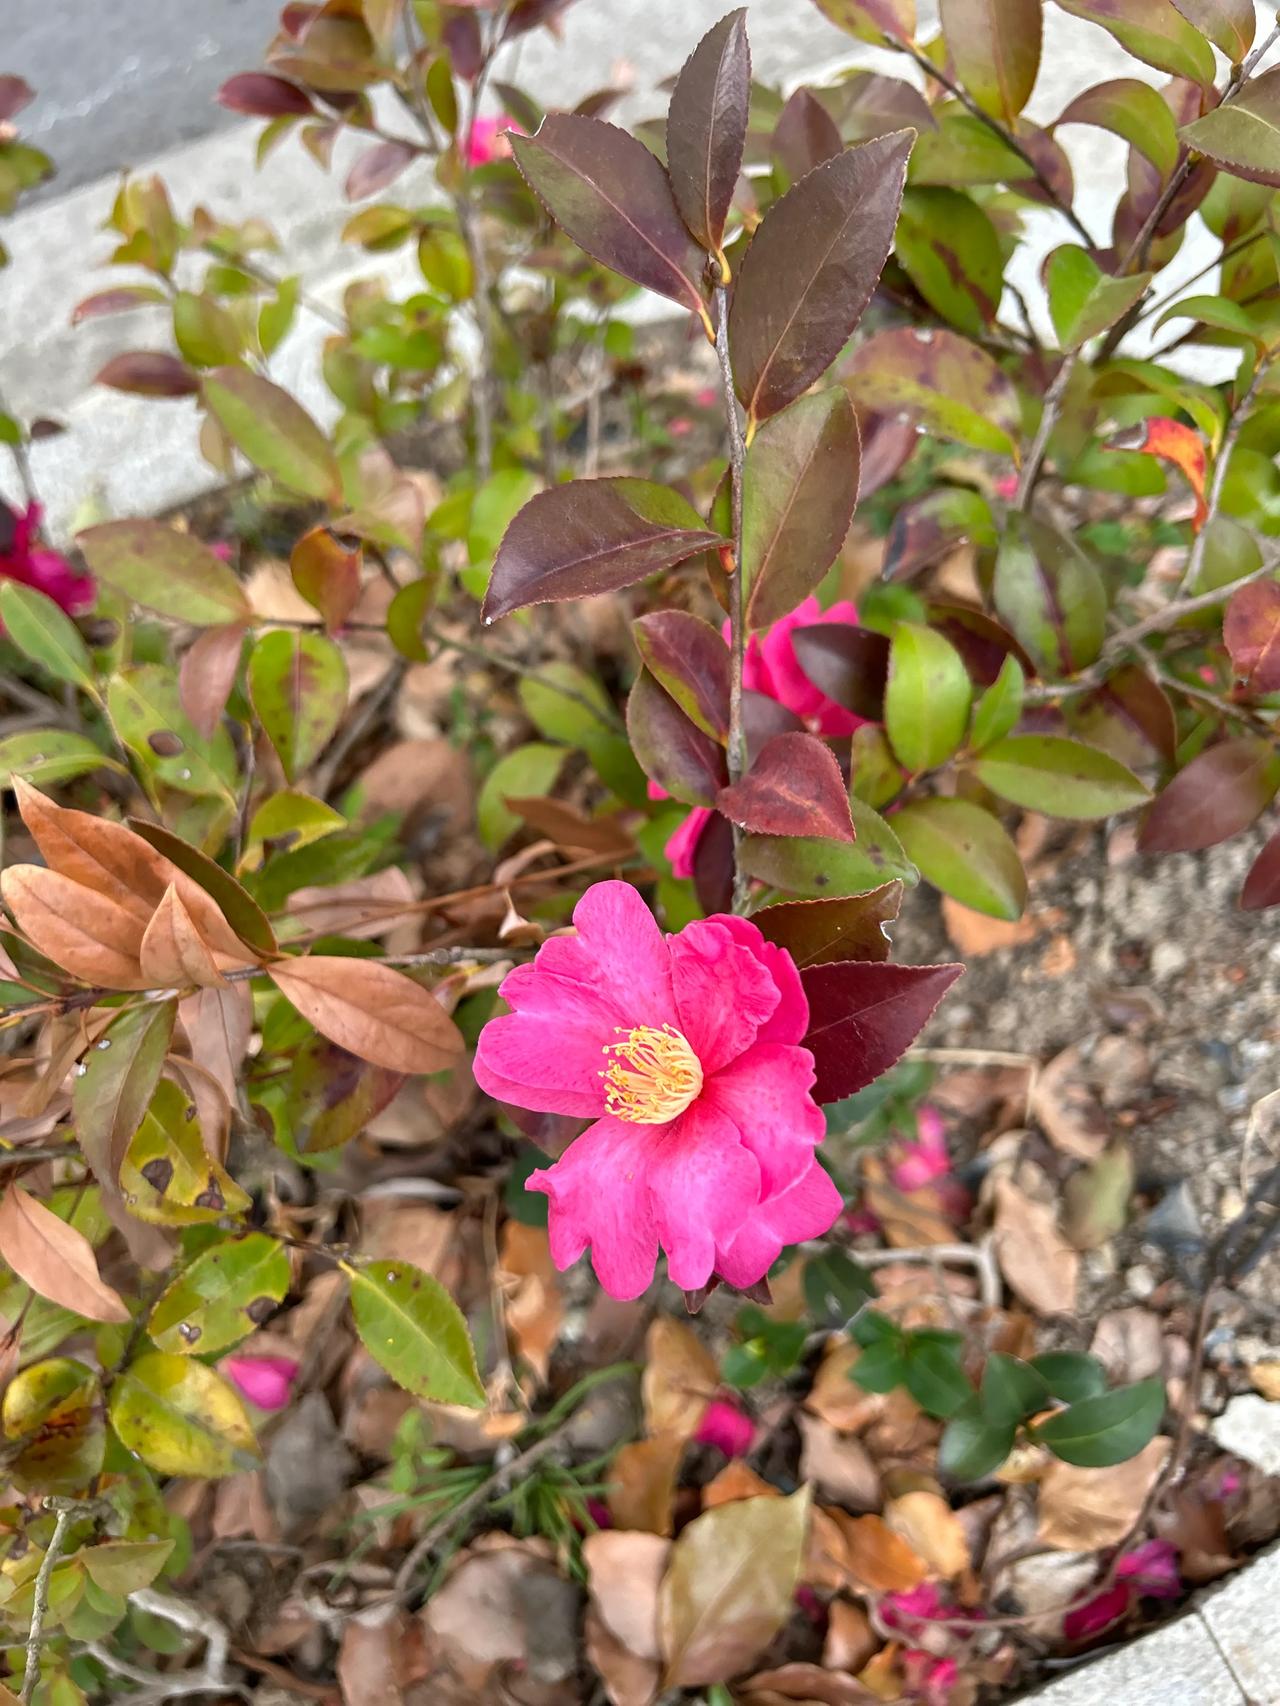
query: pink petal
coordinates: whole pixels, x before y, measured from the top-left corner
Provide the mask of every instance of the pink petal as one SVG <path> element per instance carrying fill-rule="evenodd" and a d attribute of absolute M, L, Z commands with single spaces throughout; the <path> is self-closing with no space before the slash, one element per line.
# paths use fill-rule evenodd
<path fill-rule="evenodd" d="M 741 1143 L 735 1125 L 701 1098 L 667 1127 L 647 1128 L 652 1146 L 648 1170 L 651 1203 L 661 1245 L 667 1254 L 669 1278 L 684 1290 L 697 1290 L 707 1283 L 716 1267 L 716 1245 L 728 1241 L 756 1208 L 760 1194 L 760 1169 L 752 1153 Z"/>
<path fill-rule="evenodd" d="M 666 842 L 663 852 L 671 865 L 673 874 L 676 878 L 687 879 L 693 877 L 697 846 L 702 834 L 714 814 L 710 808 L 694 806 L 690 810 L 680 826 Z"/>
<path fill-rule="evenodd" d="M 554 946 L 581 948 L 576 957 L 591 981 L 606 988 L 627 1013 L 629 1024 L 658 1027 L 677 1021 L 668 944 L 645 901 L 629 883 L 613 880 L 593 884 L 578 902 L 572 918 L 578 932 L 577 944 L 563 937 Z"/>
<path fill-rule="evenodd" d="M 783 1043 L 800 1043 L 807 1033 L 809 1024 L 809 1007 L 799 972 L 790 953 L 765 939 L 758 926 L 747 918 L 716 913 L 708 920 L 727 929 L 741 946 L 747 947 L 768 970 L 779 991 L 780 998 L 778 1006 L 759 1031 L 756 1040 Z"/>
<path fill-rule="evenodd" d="M 1130 1580 L 1135 1588 L 1145 1596 L 1161 1598 L 1177 1597 L 1181 1591 L 1178 1549 L 1170 1542 L 1163 1539 L 1152 1539 L 1120 1557 L 1115 1565 L 1117 1578 Z"/>
<path fill-rule="evenodd" d="M 718 918 L 695 921 L 669 940 L 671 971 L 679 1018 L 677 1024 L 701 1061 L 704 1075 L 709 1076 L 744 1052 L 779 1005 L 780 991 L 768 968 L 749 947 L 743 947 Z"/>
<path fill-rule="evenodd" d="M 714 1446 L 730 1458 L 743 1456 L 750 1450 L 755 1436 L 755 1425 L 747 1415 L 735 1405 L 725 1400 L 715 1399 L 707 1407 L 694 1437 L 697 1442 Z"/>
<path fill-rule="evenodd" d="M 844 1207 L 833 1181 L 815 1158 L 807 1170 L 785 1190 L 761 1203 L 729 1243 L 718 1248 L 715 1269 L 729 1284 L 742 1289 L 764 1277 L 785 1246 L 828 1232 Z"/>
<path fill-rule="evenodd" d="M 948 1615 L 948 1610 L 943 1604 L 937 1584 L 925 1581 L 913 1589 L 886 1594 L 880 1603 L 884 1622 L 891 1628 L 902 1628 L 912 1621 L 928 1621 Z"/>
<path fill-rule="evenodd" d="M 553 1167 L 532 1172 L 525 1188 L 545 1193 L 549 1203 L 549 1246 L 555 1266 L 564 1271 L 590 1247 L 593 1268 L 604 1290 L 621 1301 L 638 1297 L 651 1283 L 658 1254 L 658 1234 L 647 1178 L 655 1128 L 621 1122 L 606 1115 L 575 1140 Z"/>
<path fill-rule="evenodd" d="M 1127 1614 L 1133 1597 L 1133 1590 L 1125 1584 L 1118 1584 L 1066 1614 L 1063 1624 L 1063 1632 L 1068 1640 L 1075 1641 L 1087 1639 L 1099 1633 Z"/>
<path fill-rule="evenodd" d="M 221 1370 L 254 1405 L 263 1410 L 272 1411 L 284 1407 L 289 1399 L 292 1385 L 299 1372 L 300 1364 L 293 1359 L 276 1356 L 246 1356 L 230 1356 L 221 1362 Z"/>
<path fill-rule="evenodd" d="M 738 1128 L 743 1142 L 758 1159 L 765 1196 L 776 1195 L 809 1169 L 813 1150 L 825 1135 L 825 1117 L 810 1093 L 814 1082 L 813 1057 L 809 1051 L 796 1046 L 757 1042 L 745 1053 L 705 1083 L 702 1099 L 728 1116 Z"/>

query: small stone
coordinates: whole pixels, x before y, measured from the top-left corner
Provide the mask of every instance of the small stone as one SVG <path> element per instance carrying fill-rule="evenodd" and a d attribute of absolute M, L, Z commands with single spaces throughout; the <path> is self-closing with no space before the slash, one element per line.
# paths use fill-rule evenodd
<path fill-rule="evenodd" d="M 1126 1278 L 1128 1289 L 1132 1296 L 1141 1299 L 1148 1297 L 1153 1293 L 1158 1283 L 1156 1277 L 1149 1268 L 1140 1264 L 1132 1267 L 1127 1271 Z"/>
<path fill-rule="evenodd" d="M 1234 1396 L 1223 1412 L 1212 1424 L 1211 1431 L 1214 1439 L 1223 1449 L 1229 1451 L 1260 1468 L 1267 1474 L 1280 1474 L 1280 1403 L 1273 1403 L 1255 1393 Z"/>
<path fill-rule="evenodd" d="M 1166 940 L 1156 944 L 1151 953 L 1150 966 L 1153 979 L 1157 982 L 1167 981 L 1176 976 L 1184 970 L 1189 962 L 1189 954 L 1187 949 L 1178 943 Z"/>

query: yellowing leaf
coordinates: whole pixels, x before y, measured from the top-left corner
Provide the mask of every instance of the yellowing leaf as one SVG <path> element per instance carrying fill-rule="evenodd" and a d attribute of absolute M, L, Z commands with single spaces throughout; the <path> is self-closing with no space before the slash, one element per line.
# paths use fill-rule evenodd
<path fill-rule="evenodd" d="M 5 1439 L 20 1448 L 7 1466 L 18 1486 L 48 1493 L 76 1494 L 82 1492 L 102 1468 L 107 1431 L 102 1416 L 102 1393 L 96 1374 L 82 1363 L 66 1358 L 51 1358 L 33 1364 L 16 1374 L 5 1389 L 0 1419 Z"/>
<path fill-rule="evenodd" d="M 217 1373 L 194 1359 L 155 1351 L 139 1358 L 115 1381 L 109 1408 L 110 1422 L 122 1443 L 161 1474 L 218 1478 L 255 1465 L 260 1455 L 246 1410 L 232 1387 Z"/>
<path fill-rule="evenodd" d="M 250 1198 L 206 1151 L 195 1109 L 177 1084 L 168 1079 L 159 1082 L 146 1114 L 131 1141 L 119 1176 L 126 1205 L 138 1218 L 160 1226 L 206 1223 L 242 1213 L 250 1206 Z"/>
<path fill-rule="evenodd" d="M 130 1313 L 117 1293 L 101 1280 L 93 1250 L 85 1236 L 15 1184 L 9 1187 L 0 1203 L 0 1254 L 17 1275 L 41 1296 L 89 1320 L 122 1323 L 130 1321 Z"/>
<path fill-rule="evenodd" d="M 170 1284 L 153 1307 L 146 1331 L 159 1348 L 179 1354 L 207 1355 L 227 1348 L 254 1330 L 284 1296 L 291 1276 L 288 1254 L 278 1240 L 258 1231 L 205 1250 Z"/>

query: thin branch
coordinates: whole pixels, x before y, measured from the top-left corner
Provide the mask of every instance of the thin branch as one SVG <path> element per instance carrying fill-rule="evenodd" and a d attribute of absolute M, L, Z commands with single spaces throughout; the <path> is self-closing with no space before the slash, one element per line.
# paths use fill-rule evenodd
<path fill-rule="evenodd" d="M 747 771 L 747 755 L 743 716 L 743 679 L 746 643 L 742 553 L 743 486 L 746 452 L 732 369 L 728 333 L 728 293 L 722 283 L 715 288 L 716 329 L 715 346 L 720 368 L 730 452 L 733 571 L 730 578 L 730 697 L 727 757 L 730 782 L 737 782 Z M 746 912 L 749 893 L 749 879 L 738 858 L 744 831 L 736 823 L 733 827 L 734 870 L 733 909 L 737 914 Z"/>
<path fill-rule="evenodd" d="M 961 102 L 972 115 L 1024 161 L 1030 174 L 1049 198 L 1054 208 L 1068 220 L 1088 247 L 1096 248 L 1097 244 L 1070 204 L 1062 199 L 1059 192 L 1030 153 L 1008 127 L 983 110 L 965 88 L 912 44 L 887 34 L 883 38 L 885 47 L 908 55 L 927 77 L 935 81 Z"/>
<path fill-rule="evenodd" d="M 28 507 L 39 503 L 38 493 L 31 468 L 25 439 L 21 435 L 20 425 L 18 440 L 9 444 L 9 449 L 23 494 Z M 0 413 L 16 420 L 4 394 L 0 391 Z"/>
<path fill-rule="evenodd" d="M 85 1507 L 76 1501 L 46 1501 L 46 1508 L 56 1508 L 55 1526 L 49 1545 L 42 1559 L 35 1582 L 33 1604 L 26 1647 L 24 1675 L 19 1697 L 23 1706 L 30 1706 L 39 1680 L 41 1647 L 45 1620 L 47 1616 L 51 1578 L 64 1546 L 67 1529 L 76 1516 L 84 1514 Z"/>
<path fill-rule="evenodd" d="M 1270 234 L 1268 230 L 1258 230 L 1244 237 L 1228 247 L 1178 285 L 1159 298 L 1138 305 L 1140 310 L 1135 316 L 1131 324 L 1136 324 L 1159 313 L 1182 297 L 1183 293 L 1210 273 Z"/>
<path fill-rule="evenodd" d="M 1245 421 L 1273 358 L 1269 352 L 1258 358 L 1252 378 L 1243 396 L 1231 411 L 1221 444 L 1215 457 L 1213 474 L 1206 498 L 1206 510 L 1200 527 L 1194 538 L 1179 591 L 1184 595 L 1195 585 L 1201 574 L 1210 527 L 1218 513 L 1224 490 L 1230 460 Z"/>
<path fill-rule="evenodd" d="M 1079 349 L 1066 353 L 1045 397 L 1040 421 L 1036 434 L 1021 471 L 1013 507 L 1021 512 L 1028 509 L 1052 433 L 1061 415 L 1070 381 L 1079 357 Z"/>
<path fill-rule="evenodd" d="M 889 1266 L 899 1262 L 926 1262 L 932 1264 L 959 1263 L 971 1266 L 976 1270 L 980 1287 L 980 1300 L 985 1308 L 994 1309 L 1000 1304 L 1001 1285 L 993 1238 L 987 1236 L 976 1245 L 958 1243 L 871 1251 L 853 1250 L 849 1252 L 851 1260 L 866 1268 Z"/>
<path fill-rule="evenodd" d="M 346 759 L 395 699 L 409 669 L 409 661 L 402 656 L 396 656 L 380 680 L 361 699 L 354 714 L 335 739 L 316 769 L 313 781 L 314 793 L 322 800 L 327 798 Z"/>

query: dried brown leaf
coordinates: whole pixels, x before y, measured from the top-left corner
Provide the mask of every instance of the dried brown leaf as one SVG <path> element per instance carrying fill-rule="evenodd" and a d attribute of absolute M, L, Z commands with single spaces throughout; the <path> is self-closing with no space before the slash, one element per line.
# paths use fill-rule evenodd
<path fill-rule="evenodd" d="M 872 1627 L 870 1619 L 862 1606 L 843 1599 L 834 1599 L 828 1609 L 828 1625 L 823 1651 L 823 1662 L 829 1669 L 856 1673 L 867 1663 L 881 1645 L 880 1638 Z"/>
<path fill-rule="evenodd" d="M 1078 1552 L 1096 1550 L 1119 1544 L 1129 1533 L 1168 1457 L 1172 1442 L 1158 1435 L 1135 1457 L 1107 1468 L 1079 1468 L 1052 1458 L 1040 1480 L 1038 1508 L 1039 1518 L 1038 1537 L 1042 1544 L 1064 1551 Z"/>
<path fill-rule="evenodd" d="M 142 972 L 149 983 L 158 987 L 217 987 L 225 984 L 211 951 L 179 897 L 176 888 L 170 884 L 143 934 L 139 957 Z"/>
<path fill-rule="evenodd" d="M 83 1235 L 14 1183 L 0 1200 L 0 1254 L 16 1275 L 27 1283 L 38 1295 L 90 1320 L 111 1323 L 128 1323 L 131 1315 L 119 1295 L 101 1280 L 92 1248 Z"/>
<path fill-rule="evenodd" d="M 614 1521 L 619 1529 L 647 1531 L 656 1535 L 670 1535 L 673 1524 L 673 1507 L 676 1479 L 685 1444 L 684 1439 L 672 1432 L 624 1445 L 617 1453 L 609 1472 L 608 1504 Z"/>
<path fill-rule="evenodd" d="M 744 1706 L 774 1706 L 778 1702 L 803 1702 L 807 1706 L 856 1706 L 887 1698 L 883 1694 L 874 1692 L 853 1676 L 842 1674 L 812 1663 L 794 1662 L 775 1669 L 758 1673 L 743 1684 L 740 1698 Z"/>
<path fill-rule="evenodd" d="M 546 1230 L 510 1219 L 503 1229 L 498 1278 L 506 1294 L 505 1321 L 521 1357 L 532 1367 L 541 1383 L 546 1381 L 550 1359 L 564 1315 L 565 1304 L 559 1272 L 551 1258 Z"/>
<path fill-rule="evenodd" d="M 26 939 L 64 971 L 86 983 L 111 989 L 130 990 L 148 987 L 138 959 L 144 928 L 114 901 L 45 867 L 15 864 L 0 873 L 0 893 Z"/>
<path fill-rule="evenodd" d="M 1108 1140 L 1108 1122 L 1093 1092 L 1080 1049 L 1073 1045 L 1062 1052 L 1041 1069 L 1033 1086 L 1031 1100 L 1032 1113 L 1052 1143 L 1068 1155 L 1084 1161 L 1095 1160 L 1102 1152 Z"/>
<path fill-rule="evenodd" d="M 1108 1312 L 1099 1318 L 1090 1349 L 1103 1363 L 1111 1380 L 1117 1383 L 1129 1383 L 1166 1374 L 1166 1351 L 1162 1320 L 1151 1310 L 1138 1305 Z"/>
<path fill-rule="evenodd" d="M 967 960 L 1022 945 L 1034 938 L 1040 927 L 1036 917 L 1028 912 L 1015 921 L 997 919 L 975 911 L 945 895 L 941 901 L 943 921 L 947 936 L 959 954 Z"/>
<path fill-rule="evenodd" d="M 589 1607 L 584 1622 L 584 1642 L 587 1659 L 599 1675 L 612 1706 L 650 1706 L 657 1696 L 662 1668 L 658 1661 L 644 1658 L 632 1651 L 614 1635 L 594 1608 Z"/>
<path fill-rule="evenodd" d="M 757 1474 L 740 1459 L 733 1459 L 702 1490 L 703 1509 L 712 1509 L 724 1504 L 754 1497 L 782 1497 L 780 1491 Z"/>
<path fill-rule="evenodd" d="M 1033 1200 L 1006 1177 L 995 1181 L 994 1243 L 999 1266 L 1010 1287 L 1027 1305 L 1043 1314 L 1071 1313 L 1075 1307 L 1081 1258 L 1060 1233 L 1054 1208 Z"/>
<path fill-rule="evenodd" d="M 380 962 L 343 957 L 312 955 L 270 966 L 269 977 L 319 1033 L 361 1058 L 394 1071 L 414 1074 L 439 1072 L 455 1064 L 463 1049 L 461 1034 L 432 994 L 404 974 Z"/>
<path fill-rule="evenodd" d="M 683 1440 L 691 1436 L 697 1429 L 707 1405 L 719 1385 L 719 1371 L 714 1358 L 691 1327 L 668 1316 L 659 1316 L 653 1321 L 646 1336 L 642 1393 L 646 1430 L 651 1435 L 672 1434 Z"/>
<path fill-rule="evenodd" d="M 602 1530 L 589 1535 L 583 1542 L 582 1552 L 593 1606 L 610 1633 L 635 1655 L 650 1662 L 661 1658 L 658 1633 L 658 1592 L 670 1558 L 671 1542 L 657 1535 L 635 1531 Z"/>
<path fill-rule="evenodd" d="M 908 1492 L 890 1501 L 885 1507 L 884 1516 L 889 1528 L 927 1562 L 932 1573 L 946 1580 L 953 1580 L 969 1568 L 971 1563 L 969 1543 L 964 1528 L 946 1500 L 938 1493 L 923 1489 Z"/>
<path fill-rule="evenodd" d="M 876 1514 L 850 1518 L 844 1511 L 834 1510 L 829 1513 L 840 1531 L 843 1551 L 841 1560 L 850 1582 L 861 1589 L 876 1592 L 903 1592 L 919 1585 L 930 1573 L 930 1566 L 908 1541 L 895 1534 L 885 1521 Z"/>
<path fill-rule="evenodd" d="M 247 981 L 218 988 L 204 988 L 183 1000 L 178 1007 L 179 1018 L 186 1034 L 193 1061 L 213 1077 L 229 1099 L 235 1097 L 239 1071 L 247 1053 L 253 1025 L 252 995 Z"/>
<path fill-rule="evenodd" d="M 802 1435 L 801 1478 L 815 1484 L 827 1495 L 856 1511 L 876 1510 L 880 1503 L 880 1477 L 874 1461 L 863 1445 L 854 1438 L 838 1433 L 832 1425 L 816 1416 L 798 1413 L 796 1419 Z"/>

